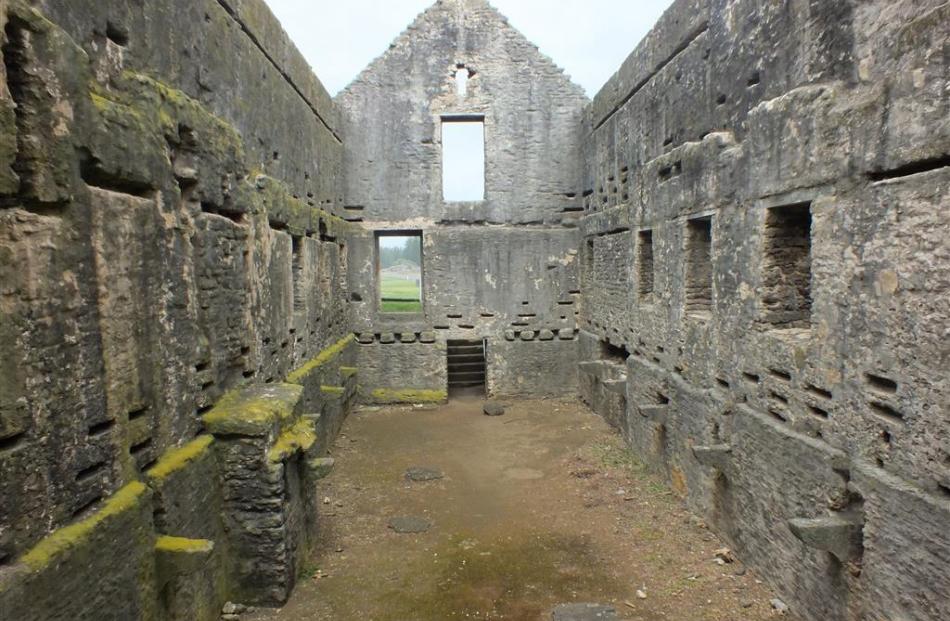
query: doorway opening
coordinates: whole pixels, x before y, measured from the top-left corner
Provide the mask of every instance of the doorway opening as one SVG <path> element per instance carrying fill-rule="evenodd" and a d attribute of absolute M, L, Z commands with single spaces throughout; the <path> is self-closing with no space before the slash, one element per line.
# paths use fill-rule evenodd
<path fill-rule="evenodd" d="M 448 383 L 450 398 L 467 395 L 476 396 L 484 396 L 486 388 L 486 367 L 485 346 L 483 340 L 449 340 L 447 344 Z"/>

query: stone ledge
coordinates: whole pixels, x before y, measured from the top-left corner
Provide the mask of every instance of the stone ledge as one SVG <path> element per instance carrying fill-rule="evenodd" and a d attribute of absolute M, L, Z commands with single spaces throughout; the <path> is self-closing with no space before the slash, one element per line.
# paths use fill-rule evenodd
<path fill-rule="evenodd" d="M 376 389 L 370 394 L 372 402 L 385 404 L 390 403 L 407 403 L 411 404 L 422 403 L 444 403 L 448 398 L 448 394 L 446 390 L 391 389 Z"/>
<path fill-rule="evenodd" d="M 355 335 L 350 334 L 321 352 L 315 357 L 296 370 L 289 374 L 286 381 L 290 384 L 300 384 L 311 374 L 315 371 L 336 359 L 348 345 L 356 341 Z"/>
<path fill-rule="evenodd" d="M 317 437 L 312 420 L 305 419 L 298 422 L 278 438 L 274 445 L 268 452 L 267 458 L 270 463 L 275 464 L 283 462 L 298 452 L 306 452 L 315 444 Z"/>
<path fill-rule="evenodd" d="M 183 447 L 167 451 L 152 468 L 145 473 L 149 484 L 154 488 L 161 485 L 168 477 L 184 468 L 193 462 L 208 454 L 214 440 L 213 436 L 203 435 Z"/>
<path fill-rule="evenodd" d="M 213 409 L 202 418 L 206 429 L 213 435 L 235 435 L 253 437 L 268 436 L 276 430 L 281 428 L 293 418 L 295 409 L 303 390 L 301 386 L 293 384 L 273 384 L 257 386 L 236 390 L 224 396 Z"/>
<path fill-rule="evenodd" d="M 214 550 L 214 544 L 211 540 L 164 536 L 159 536 L 155 542 L 156 565 L 159 581 L 166 583 L 178 577 L 194 574 L 204 569 Z"/>
<path fill-rule="evenodd" d="M 148 489 L 143 483 L 136 481 L 120 489 L 107 500 L 101 509 L 88 518 L 54 531 L 21 557 L 18 561 L 33 571 L 38 571 L 50 565 L 63 555 L 85 542 L 93 532 L 107 522 L 138 507 L 149 495 Z"/>

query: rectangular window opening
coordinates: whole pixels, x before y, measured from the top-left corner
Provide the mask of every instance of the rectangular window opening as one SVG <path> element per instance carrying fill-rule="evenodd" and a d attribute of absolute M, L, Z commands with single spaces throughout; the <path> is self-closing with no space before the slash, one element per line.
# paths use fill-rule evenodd
<path fill-rule="evenodd" d="M 379 292 L 379 307 L 381 313 L 423 313 L 423 271 L 422 238 L 421 232 L 377 233 L 376 237 Z"/>
<path fill-rule="evenodd" d="M 457 117 L 442 117 L 442 156 L 443 199 L 449 202 L 472 202 L 483 201 L 485 197 L 485 141 L 484 118 L 458 115 Z"/>
<path fill-rule="evenodd" d="M 712 221 L 711 217 L 690 220 L 687 224 L 687 244 L 686 253 L 687 259 L 685 309 L 687 314 L 699 317 L 710 317 L 712 312 L 713 280 L 712 255 Z"/>
<path fill-rule="evenodd" d="M 638 240 L 638 263 L 639 295 L 647 301 L 651 300 L 654 290 L 654 263 L 653 234 L 652 230 L 639 231 Z"/>
<path fill-rule="evenodd" d="M 812 220 L 810 203 L 799 204 L 768 209 L 766 214 L 761 303 L 761 320 L 775 329 L 809 329 L 811 324 L 811 234 Z"/>

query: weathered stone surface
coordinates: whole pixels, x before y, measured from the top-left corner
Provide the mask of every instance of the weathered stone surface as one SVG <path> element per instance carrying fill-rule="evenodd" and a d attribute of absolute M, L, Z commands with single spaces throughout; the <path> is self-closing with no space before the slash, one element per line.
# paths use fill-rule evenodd
<path fill-rule="evenodd" d="M 409 481 L 418 482 L 428 482 L 443 479 L 445 475 L 439 470 L 431 468 L 419 467 L 413 467 L 408 469 L 405 476 Z"/>
<path fill-rule="evenodd" d="M 418 517 L 395 517 L 389 520 L 389 528 L 400 534 L 420 534 L 428 532 L 432 528 L 432 523 L 426 519 Z"/>
<path fill-rule="evenodd" d="M 608 605 L 581 603 L 574 603 L 557 606 L 552 613 L 552 621 L 616 621 L 618 618 L 615 608 Z"/>
<path fill-rule="evenodd" d="M 495 417 L 501 416 L 505 414 L 505 407 L 503 404 L 496 402 L 490 401 L 483 404 L 483 413 L 488 416 Z"/>

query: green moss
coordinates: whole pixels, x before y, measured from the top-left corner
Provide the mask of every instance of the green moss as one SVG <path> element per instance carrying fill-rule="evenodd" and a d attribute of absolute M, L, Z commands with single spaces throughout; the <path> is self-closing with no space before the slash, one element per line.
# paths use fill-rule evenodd
<path fill-rule="evenodd" d="M 358 368 L 354 367 L 341 366 L 340 369 L 341 375 L 345 378 L 355 377 L 358 373 Z"/>
<path fill-rule="evenodd" d="M 212 436 L 205 435 L 180 448 L 168 451 L 162 456 L 154 467 L 147 471 L 146 475 L 153 484 L 162 482 L 170 476 L 206 454 L 214 441 Z"/>
<path fill-rule="evenodd" d="M 314 371 L 330 362 L 334 359 L 349 345 L 355 341 L 355 336 L 350 334 L 333 345 L 323 351 L 314 358 L 287 376 L 287 382 L 293 384 L 300 384 Z"/>
<path fill-rule="evenodd" d="M 165 536 L 159 536 L 156 541 L 155 548 L 157 552 L 176 554 L 180 553 L 191 554 L 209 554 L 213 549 L 214 545 L 212 541 L 201 539 L 191 539 L 179 537 Z"/>
<path fill-rule="evenodd" d="M 321 393 L 326 394 L 324 395 L 340 396 L 345 393 L 345 387 L 329 386 L 321 386 Z"/>
<path fill-rule="evenodd" d="M 277 441 L 268 453 L 268 460 L 272 463 L 280 463 L 299 451 L 305 452 L 311 448 L 317 439 L 315 430 L 312 421 L 304 419 L 300 421 L 279 437 Z"/>
<path fill-rule="evenodd" d="M 256 436 L 264 436 L 269 435 L 275 425 L 283 427 L 285 422 L 291 420 L 297 403 L 302 393 L 302 386 L 287 384 L 277 384 L 240 389 L 227 394 L 202 419 L 207 429 L 213 434 Z"/>
<path fill-rule="evenodd" d="M 58 557 L 88 541 L 93 532 L 106 522 L 137 507 L 142 501 L 148 488 L 141 482 L 133 482 L 120 489 L 108 499 L 100 510 L 88 518 L 55 531 L 41 541 L 19 560 L 33 571 L 38 571 L 46 567 Z"/>
<path fill-rule="evenodd" d="M 448 397 L 447 391 L 441 390 L 392 389 L 379 389 L 372 391 L 371 396 L 374 401 L 384 403 L 440 403 L 446 401 Z"/>

